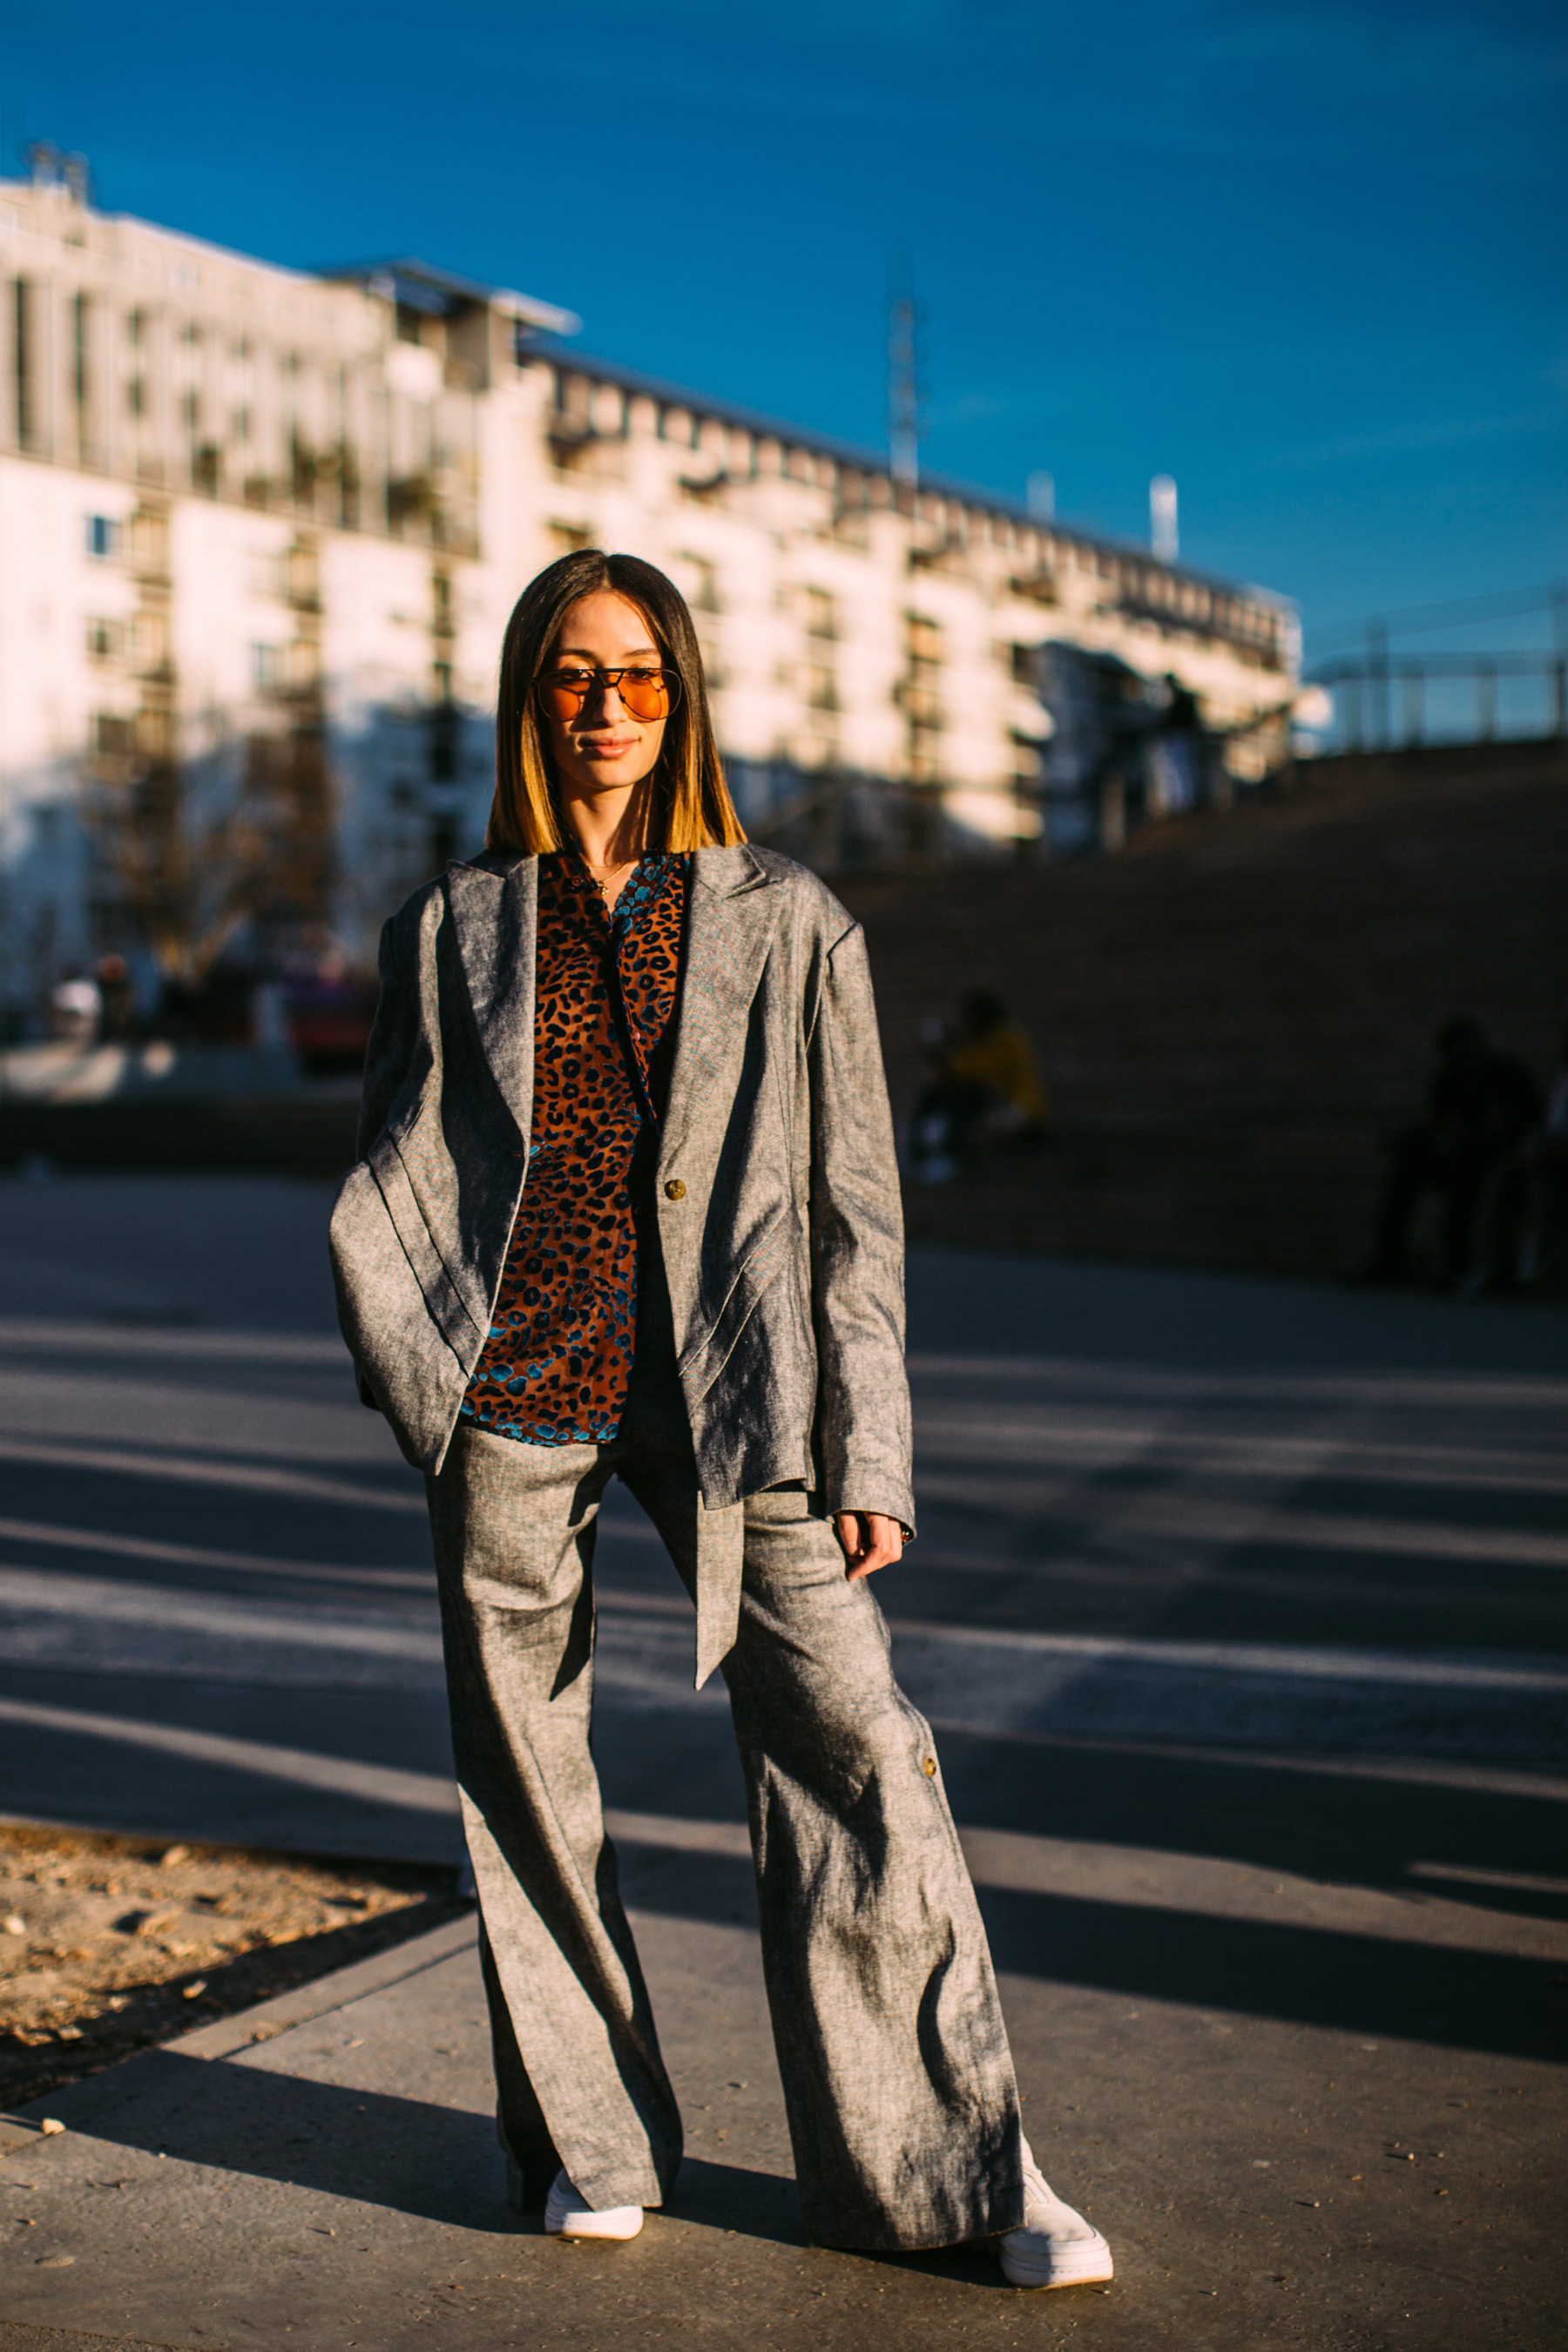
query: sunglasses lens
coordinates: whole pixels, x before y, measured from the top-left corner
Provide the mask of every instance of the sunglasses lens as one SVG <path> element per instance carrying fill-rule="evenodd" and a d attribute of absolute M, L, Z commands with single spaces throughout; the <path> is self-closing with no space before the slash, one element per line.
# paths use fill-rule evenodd
<path fill-rule="evenodd" d="M 625 711 L 640 721 L 650 722 L 666 718 L 679 698 L 680 680 L 677 672 L 653 668 L 608 672 L 606 682 L 613 682 Z M 595 672 L 568 668 L 540 678 L 538 686 L 540 703 L 547 713 L 565 724 L 575 722 L 595 688 Z"/>
<path fill-rule="evenodd" d="M 535 682 L 540 707 L 549 715 L 568 724 L 576 718 L 593 687 L 593 673 L 583 669 L 563 669 L 541 677 Z"/>
<path fill-rule="evenodd" d="M 647 722 L 661 719 L 668 714 L 671 703 L 666 673 L 659 670 L 628 670 L 623 674 L 619 688 L 620 698 L 626 709 L 637 719 Z"/>

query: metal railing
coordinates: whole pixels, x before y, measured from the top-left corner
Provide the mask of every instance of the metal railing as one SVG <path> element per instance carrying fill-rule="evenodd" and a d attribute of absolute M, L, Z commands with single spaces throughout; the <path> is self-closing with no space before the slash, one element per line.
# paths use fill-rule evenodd
<path fill-rule="evenodd" d="M 1472 722 L 1468 736 L 1446 733 L 1443 740 L 1496 740 L 1498 734 L 1499 681 L 1505 678 L 1538 678 L 1542 682 L 1545 725 L 1528 730 L 1562 738 L 1568 735 L 1568 656 L 1559 653 L 1499 652 L 1391 656 L 1385 651 L 1314 666 L 1311 679 L 1335 692 L 1339 735 L 1347 751 L 1417 746 L 1430 740 L 1428 687 L 1435 680 L 1469 681 L 1473 688 Z"/>
<path fill-rule="evenodd" d="M 1309 665 L 1310 681 L 1334 691 L 1340 743 L 1347 751 L 1394 749 L 1434 740 L 1488 741 L 1498 739 L 1503 681 L 1538 681 L 1539 695 L 1511 695 L 1517 715 L 1527 699 L 1529 718 L 1502 731 L 1560 738 L 1568 737 L 1568 581 L 1539 587 L 1369 616 L 1322 633 L 1329 646 Z M 1479 646 L 1460 651 L 1392 651 L 1391 640 L 1536 614 L 1550 615 L 1549 646 L 1520 650 Z M 1436 731 L 1432 723 L 1435 688 L 1447 710 Z M 1356 639 L 1355 650 L 1332 651 L 1335 637 Z M 1468 687 L 1468 696 L 1443 695 L 1446 686 Z"/>

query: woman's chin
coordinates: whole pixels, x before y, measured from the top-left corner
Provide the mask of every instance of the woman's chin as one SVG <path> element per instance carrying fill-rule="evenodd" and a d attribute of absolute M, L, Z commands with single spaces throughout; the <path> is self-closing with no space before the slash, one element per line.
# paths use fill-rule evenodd
<path fill-rule="evenodd" d="M 621 759 L 584 761 L 570 780 L 577 791 L 589 795 L 609 791 L 626 789 L 640 783 L 652 769 L 635 754 Z"/>

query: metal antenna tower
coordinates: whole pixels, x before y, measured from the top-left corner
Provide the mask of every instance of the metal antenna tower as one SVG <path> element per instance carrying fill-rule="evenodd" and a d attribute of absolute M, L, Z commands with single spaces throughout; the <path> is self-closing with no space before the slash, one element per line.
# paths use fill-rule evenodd
<path fill-rule="evenodd" d="M 908 269 L 893 283 L 889 301 L 889 429 L 890 470 L 894 482 L 916 488 L 919 478 L 919 443 L 922 434 L 921 400 L 919 382 L 917 333 L 920 318 Z"/>

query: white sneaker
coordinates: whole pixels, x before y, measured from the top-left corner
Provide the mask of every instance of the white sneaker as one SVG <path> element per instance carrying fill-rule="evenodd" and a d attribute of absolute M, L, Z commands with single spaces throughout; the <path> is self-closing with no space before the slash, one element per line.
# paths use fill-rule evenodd
<path fill-rule="evenodd" d="M 1026 2205 L 1024 2223 L 999 2235 L 994 2242 L 1005 2279 L 1016 2287 L 1051 2288 L 1110 2281 L 1114 2273 L 1110 2247 L 1102 2235 L 1054 2193 L 1032 2158 L 1026 2156 L 1024 2173 Z"/>
<path fill-rule="evenodd" d="M 637 2205 L 596 2210 L 590 2209 L 572 2182 L 564 2169 L 560 2170 L 547 2198 L 544 2217 L 544 2232 L 569 2238 L 619 2242 L 629 2241 L 641 2231 L 644 2224 L 644 2209 Z"/>

